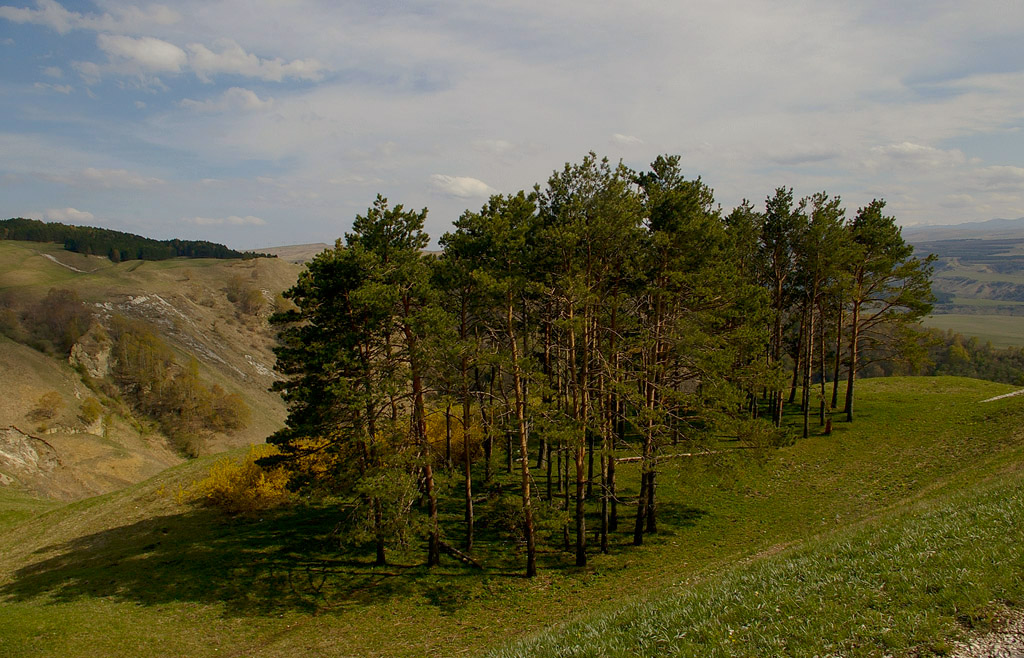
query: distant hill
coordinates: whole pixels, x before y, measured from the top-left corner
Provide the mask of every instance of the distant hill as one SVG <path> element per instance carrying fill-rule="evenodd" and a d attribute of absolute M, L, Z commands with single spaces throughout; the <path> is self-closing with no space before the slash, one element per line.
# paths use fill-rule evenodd
<path fill-rule="evenodd" d="M 965 223 L 952 225 L 916 226 L 903 227 L 902 234 L 907 241 L 913 243 L 955 239 L 989 239 L 1024 238 L 1024 217 L 1014 219 L 996 219 L 980 222 Z"/>
<path fill-rule="evenodd" d="M 259 249 L 261 253 L 268 254 L 295 264 L 303 264 L 310 261 L 316 255 L 327 249 L 332 249 L 334 246 L 326 243 L 312 243 L 296 245 L 268 247 Z"/>
<path fill-rule="evenodd" d="M 114 262 L 130 260 L 164 260 L 177 257 L 198 258 L 235 259 L 266 256 L 252 252 L 239 252 L 221 244 L 204 241 L 180 240 L 157 240 L 129 233 L 108 229 L 80 226 L 22 218 L 12 218 L 0 221 L 0 240 L 8 240 L 55 243 L 63 245 L 66 250 L 83 254 L 105 256 Z"/>
<path fill-rule="evenodd" d="M 942 329 L 949 329 L 993 343 L 995 347 L 1024 346 L 1024 320 L 1017 319 L 1024 314 L 1024 217 L 945 226 L 905 227 L 902 232 L 905 239 L 913 245 L 918 256 L 937 255 L 933 287 L 937 299 L 935 313 L 924 321 L 926 325 Z"/>

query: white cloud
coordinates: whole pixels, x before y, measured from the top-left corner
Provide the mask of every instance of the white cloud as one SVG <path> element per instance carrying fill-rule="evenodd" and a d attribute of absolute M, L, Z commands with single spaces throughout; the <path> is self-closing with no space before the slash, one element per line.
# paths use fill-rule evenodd
<path fill-rule="evenodd" d="M 80 61 L 74 61 L 71 65 L 79 74 L 83 81 L 87 84 L 96 84 L 102 78 L 102 70 L 100 66 L 92 62 Z"/>
<path fill-rule="evenodd" d="M 61 34 L 69 32 L 82 19 L 81 15 L 68 11 L 61 5 L 53 0 L 36 0 L 37 9 L 11 7 L 7 6 L 0 7 L 0 17 L 18 23 L 29 23 L 47 26 Z"/>
<path fill-rule="evenodd" d="M 946 208 L 964 208 L 972 206 L 976 203 L 975 198 L 969 194 L 949 194 L 951 195 L 946 195 L 941 205 Z"/>
<path fill-rule="evenodd" d="M 1024 191 L 1024 167 L 1008 166 L 990 166 L 979 169 L 974 176 L 978 185 L 983 188 L 1002 190 L 1011 189 L 1016 189 Z"/>
<path fill-rule="evenodd" d="M 234 41 L 229 39 L 219 39 L 215 45 L 220 51 L 214 51 L 199 43 L 190 43 L 187 47 L 189 51 L 189 62 L 192 69 L 202 82 L 210 82 L 213 75 L 221 74 L 238 75 L 272 81 L 279 82 L 286 78 L 293 78 L 307 80 L 318 80 L 322 78 L 325 67 L 315 59 L 298 59 L 287 62 L 279 58 L 263 59 L 246 51 Z"/>
<path fill-rule="evenodd" d="M 241 112 L 256 111 L 266 109 L 273 105 L 273 99 L 269 98 L 266 100 L 260 99 L 256 93 L 248 89 L 237 87 L 232 87 L 223 92 L 218 98 L 201 101 L 186 99 L 180 100 L 180 106 L 199 112 Z"/>
<path fill-rule="evenodd" d="M 0 7 L 0 17 L 18 23 L 26 23 L 46 26 L 63 35 L 74 29 L 82 29 L 98 31 L 127 31 L 174 24 L 180 20 L 180 14 L 163 5 L 151 5 L 144 8 L 133 6 L 114 8 L 113 12 L 99 15 L 93 14 L 85 14 L 69 11 L 54 0 L 35 0 L 36 9 L 4 6 Z"/>
<path fill-rule="evenodd" d="M 351 174 L 329 179 L 328 183 L 335 185 L 345 186 L 349 185 L 362 187 L 377 186 L 383 184 L 385 181 L 379 177 L 367 176 L 356 174 Z"/>
<path fill-rule="evenodd" d="M 966 162 L 966 157 L 959 149 L 945 150 L 909 142 L 903 142 L 884 146 L 871 147 L 870 151 L 873 158 L 869 165 L 889 165 L 894 164 L 925 169 L 946 168 L 962 165 Z"/>
<path fill-rule="evenodd" d="M 460 198 L 469 198 L 486 197 L 494 194 L 498 191 L 480 180 L 471 177 L 453 176 L 438 174 L 431 175 L 431 180 L 435 187 L 447 194 Z"/>
<path fill-rule="evenodd" d="M 73 88 L 69 85 L 56 85 L 48 83 L 38 82 L 34 84 L 35 88 L 44 90 L 48 89 L 65 95 L 70 94 Z"/>
<path fill-rule="evenodd" d="M 135 172 L 123 169 L 101 169 L 89 167 L 80 172 L 82 179 L 88 184 L 101 186 L 107 188 L 143 188 L 163 184 L 163 180 L 153 177 L 147 177 Z"/>
<path fill-rule="evenodd" d="M 42 71 L 43 75 L 53 78 L 60 78 L 63 76 L 63 72 L 61 68 L 54 66 L 45 67 Z"/>
<path fill-rule="evenodd" d="M 135 100 L 134 105 L 137 109 L 143 109 L 147 107 L 147 104 L 143 101 L 136 101 Z"/>
<path fill-rule="evenodd" d="M 57 221 L 61 222 L 65 221 L 78 222 L 93 221 L 95 218 L 92 213 L 69 207 L 60 209 L 47 209 L 44 214 L 47 221 Z"/>
<path fill-rule="evenodd" d="M 517 150 L 516 145 L 506 140 L 495 139 L 489 140 L 478 140 L 474 142 L 474 146 L 481 151 L 491 154 L 499 156 L 510 154 Z"/>
<path fill-rule="evenodd" d="M 639 146 L 644 144 L 643 140 L 635 136 L 616 133 L 612 135 L 611 140 L 615 145 L 628 147 L 633 146 Z"/>
<path fill-rule="evenodd" d="M 182 221 L 186 223 L 202 226 L 215 226 L 222 225 L 245 226 L 261 226 L 266 225 L 266 221 L 256 216 L 248 215 L 243 217 L 233 215 L 228 217 L 218 218 L 199 217 L 183 218 Z"/>
<path fill-rule="evenodd" d="M 87 167 L 82 170 L 66 174 L 47 174 L 41 177 L 47 180 L 77 187 L 112 189 L 142 189 L 164 184 L 162 179 L 144 176 L 136 172 L 125 169 L 103 169 L 92 167 Z"/>
<path fill-rule="evenodd" d="M 97 46 L 110 57 L 116 68 L 124 72 L 155 73 L 179 73 L 189 60 L 186 53 L 180 48 L 171 43 L 151 37 L 142 37 L 138 38 L 116 35 L 100 34 L 97 38 Z"/>

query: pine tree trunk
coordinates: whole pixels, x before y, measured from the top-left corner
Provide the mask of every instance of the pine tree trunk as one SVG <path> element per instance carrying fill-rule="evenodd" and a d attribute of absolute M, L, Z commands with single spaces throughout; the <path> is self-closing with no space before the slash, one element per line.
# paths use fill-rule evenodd
<path fill-rule="evenodd" d="M 470 435 L 471 413 L 471 405 L 468 387 L 468 376 L 467 361 L 464 356 L 462 362 L 463 380 L 464 384 L 462 417 L 463 433 L 464 482 L 466 538 L 464 546 L 467 552 L 472 551 L 474 538 L 474 514 L 472 492 L 472 459 Z"/>
<path fill-rule="evenodd" d="M 824 308 L 822 304 L 819 304 L 818 312 L 819 314 L 819 366 L 820 388 L 819 421 L 819 426 L 825 426 L 826 406 L 826 367 L 827 355 L 826 342 L 827 334 Z"/>
<path fill-rule="evenodd" d="M 845 412 L 847 422 L 853 422 L 854 382 L 858 363 L 858 353 L 860 302 L 856 300 L 853 305 L 851 323 L 850 338 L 849 370 L 848 375 L 844 414 Z"/>
<path fill-rule="evenodd" d="M 831 409 L 835 410 L 838 405 L 838 393 L 841 370 L 843 324 L 844 306 L 840 299 L 836 329 L 836 341 L 833 384 L 831 404 Z"/>
<path fill-rule="evenodd" d="M 657 532 L 656 517 L 656 471 L 652 469 L 648 474 L 647 497 L 646 522 L 646 532 L 650 534 Z"/>
<path fill-rule="evenodd" d="M 813 307 L 808 304 L 809 308 L 805 312 L 807 324 L 806 351 L 804 362 L 802 404 L 803 428 L 803 438 L 809 438 L 810 396 L 814 341 L 814 316 Z"/>
<path fill-rule="evenodd" d="M 793 404 L 796 399 L 796 393 L 802 371 L 804 339 L 804 332 L 806 321 L 806 312 L 804 312 L 801 322 L 794 358 L 794 363 L 789 396 L 787 402 L 789 404 Z"/>
<path fill-rule="evenodd" d="M 608 465 L 608 486 L 610 502 L 609 532 L 615 532 L 618 528 L 618 518 L 616 484 L 615 472 L 616 460 L 614 454 L 610 454 Z"/>
<path fill-rule="evenodd" d="M 642 470 L 640 484 L 640 489 L 634 527 L 633 545 L 638 546 L 643 545 L 643 533 L 644 523 L 647 514 L 648 476 L 646 469 L 643 465 L 645 461 L 641 460 Z"/>
<path fill-rule="evenodd" d="M 446 427 L 445 442 L 445 460 L 446 468 L 450 468 L 452 464 L 452 417 L 451 412 L 452 406 L 451 402 L 446 403 L 445 416 L 445 423 Z"/>
<path fill-rule="evenodd" d="M 536 575 L 536 549 L 530 483 L 529 465 L 528 438 L 525 414 L 525 401 L 519 359 L 518 347 L 513 326 L 513 307 L 509 299 L 507 316 L 508 324 L 508 334 L 511 350 L 513 385 L 515 401 L 515 409 L 520 448 L 522 505 L 524 517 L 524 532 L 527 543 L 527 563 L 526 574 L 528 578 Z"/>

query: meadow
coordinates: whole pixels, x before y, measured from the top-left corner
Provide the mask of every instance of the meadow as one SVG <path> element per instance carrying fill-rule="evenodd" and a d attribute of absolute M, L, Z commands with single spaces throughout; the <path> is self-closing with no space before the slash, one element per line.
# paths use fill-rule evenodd
<path fill-rule="evenodd" d="M 667 461 L 661 474 L 659 531 L 642 548 L 629 546 L 628 522 L 621 525 L 608 556 L 593 552 L 587 568 L 571 567 L 572 556 L 552 549 L 540 555 L 538 578 L 523 579 L 519 566 L 489 559 L 488 544 L 505 540 L 498 532 L 482 533 L 477 554 L 485 568 L 481 571 L 446 558 L 438 569 L 425 569 L 418 539 L 388 567 L 373 567 L 372 550 L 339 546 L 333 534 L 339 511 L 328 505 L 308 505 L 269 512 L 258 518 L 230 518 L 196 505 L 178 493 L 206 474 L 214 457 L 189 462 L 124 491 L 55 508 L 5 494 L 0 521 L 8 523 L 0 543 L 0 595 L 6 620 L 0 650 L 6 656 L 175 655 L 301 656 L 544 655 L 758 655 L 781 652 L 791 655 L 924 655 L 945 653 L 954 638 L 994 622 L 1003 606 L 1021 602 L 1021 492 L 1024 487 L 1024 396 L 981 402 L 1014 389 L 1008 385 L 943 377 L 864 379 L 857 420 L 772 452 L 749 451 Z M 623 463 L 623 500 L 636 496 L 636 476 Z M 456 528 L 458 510 L 447 510 L 446 527 Z"/>

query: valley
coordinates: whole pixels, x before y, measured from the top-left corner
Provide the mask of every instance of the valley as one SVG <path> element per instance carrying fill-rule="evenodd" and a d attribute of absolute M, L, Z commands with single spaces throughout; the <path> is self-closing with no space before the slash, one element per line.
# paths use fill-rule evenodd
<path fill-rule="evenodd" d="M 183 459 L 159 428 L 88 382 L 99 382 L 109 374 L 109 344 L 103 336 L 115 316 L 138 322 L 172 350 L 175 361 L 183 366 L 194 360 L 200 381 L 241 397 L 251 416 L 246 428 L 230 433 L 216 432 L 208 437 L 201 451 L 210 453 L 261 441 L 281 424 L 285 412 L 279 396 L 267 390 L 274 380 L 273 334 L 265 322 L 281 292 L 294 282 L 300 266 L 277 259 L 226 260 L 198 259 L 112 263 L 107 258 L 71 253 L 54 244 L 0 241 L 0 293 L 5 309 L 25 309 L 55 289 L 70 291 L 83 303 L 102 330 L 85 333 L 71 349 L 71 357 L 56 358 L 0 334 L 0 369 L 3 373 L 4 396 L 0 400 L 0 427 L 44 439 L 57 454 L 60 467 L 34 474 L 15 467 L 11 459 L 0 458 L 0 471 L 34 493 L 67 500 L 108 492 L 150 477 Z M 48 393 L 54 402 L 45 419 L 31 417 L 31 412 Z M 103 403 L 94 413 L 96 418 L 83 419 L 82 405 L 89 399 Z M 228 300 L 235 287 L 234 295 L 251 294 L 247 304 Z"/>
<path fill-rule="evenodd" d="M 957 332 L 991 342 L 995 348 L 1024 347 L 1024 227 L 1024 218 L 1015 220 L 999 220 L 950 226 L 904 228 L 903 234 L 920 258 L 934 253 L 937 257 L 932 286 L 937 299 L 933 314 L 924 321 L 925 326 Z"/>

